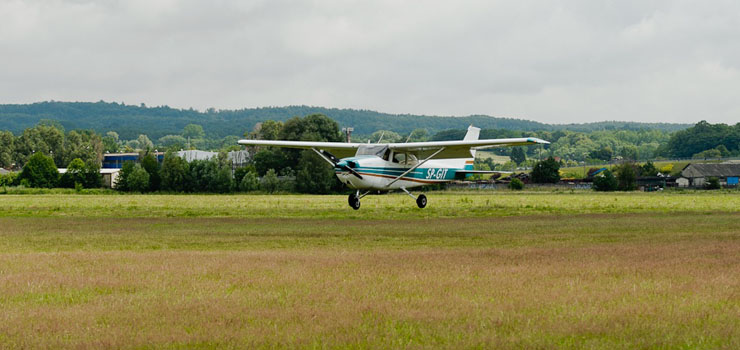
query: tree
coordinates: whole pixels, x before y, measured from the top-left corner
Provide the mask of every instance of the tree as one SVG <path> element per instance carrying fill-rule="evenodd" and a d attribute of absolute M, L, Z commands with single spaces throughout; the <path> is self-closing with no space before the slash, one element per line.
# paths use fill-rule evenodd
<path fill-rule="evenodd" d="M 193 139 L 201 139 L 205 137 L 205 133 L 202 126 L 197 124 L 189 124 L 185 126 L 183 130 L 182 137 L 186 139 L 188 138 Z"/>
<path fill-rule="evenodd" d="M 51 156 L 56 166 L 62 167 L 68 163 L 63 161 L 64 137 L 63 131 L 53 126 L 45 125 L 41 123 L 32 128 L 25 129 L 22 135 L 17 139 L 14 157 L 18 167 L 22 167 L 28 160 L 31 155 L 37 153 L 47 154 Z"/>
<path fill-rule="evenodd" d="M 148 191 L 156 191 L 160 189 L 161 182 L 160 171 L 160 166 L 156 158 L 151 154 L 147 154 L 142 157 L 140 161 L 141 162 L 141 166 L 148 174 L 149 186 Z"/>
<path fill-rule="evenodd" d="M 67 169 L 66 173 L 62 174 L 59 181 L 59 186 L 66 188 L 74 188 L 76 184 L 82 185 L 85 181 L 85 173 L 86 167 L 84 162 L 80 158 L 76 158 L 67 165 Z"/>
<path fill-rule="evenodd" d="M 618 184 L 617 189 L 621 191 L 632 191 L 636 189 L 636 176 L 635 165 L 629 162 L 625 162 L 616 168 L 616 176 Z"/>
<path fill-rule="evenodd" d="M 167 148 L 171 148 L 182 149 L 186 147 L 187 141 L 185 138 L 179 135 L 167 135 L 158 139 L 157 143 L 161 146 Z"/>
<path fill-rule="evenodd" d="M 14 163 L 15 142 L 15 138 L 13 134 L 9 131 L 0 131 L 0 168 L 10 168 Z"/>
<path fill-rule="evenodd" d="M 129 177 L 135 168 L 135 163 L 131 161 L 124 162 L 116 180 L 115 186 L 116 190 L 123 191 L 130 191 L 129 182 Z"/>
<path fill-rule="evenodd" d="M 251 136 L 257 139 L 264 140 L 277 140 L 283 127 L 283 123 L 278 121 L 271 120 L 267 120 L 261 123 L 256 123 L 253 134 L 245 134 L 245 137 L 249 137 Z"/>
<path fill-rule="evenodd" d="M 711 149 L 707 150 L 697 153 L 692 156 L 693 159 L 708 159 L 721 158 L 721 151 L 715 148 L 716 149 Z"/>
<path fill-rule="evenodd" d="M 589 158 L 603 160 L 603 161 L 607 161 L 611 160 L 613 155 L 613 151 L 610 147 L 606 146 L 604 146 L 597 150 L 591 151 L 589 154 Z"/>
<path fill-rule="evenodd" d="M 135 164 L 131 172 L 127 178 L 128 191 L 140 192 L 144 192 L 148 190 L 150 185 L 150 179 L 149 174 L 140 164 Z"/>
<path fill-rule="evenodd" d="M 274 169 L 269 169 L 264 176 L 260 179 L 260 189 L 265 192 L 272 193 L 277 192 L 280 188 L 280 182 Z"/>
<path fill-rule="evenodd" d="M 370 137 L 370 141 L 373 143 L 378 143 L 379 141 L 382 143 L 395 143 L 404 141 L 403 137 L 397 133 L 389 130 L 378 130 L 373 133 Z"/>
<path fill-rule="evenodd" d="M 620 154 L 623 158 L 624 159 L 633 161 L 637 159 L 638 155 L 638 149 L 636 146 L 632 145 L 626 145 L 621 148 Z"/>
<path fill-rule="evenodd" d="M 513 161 L 518 165 L 520 165 L 526 161 L 526 155 L 524 151 L 521 147 L 514 147 L 512 150 L 510 158 Z"/>
<path fill-rule="evenodd" d="M 291 165 L 292 163 L 285 153 L 278 149 L 274 148 L 263 148 L 254 155 L 253 162 L 257 172 L 260 176 L 264 176 L 269 169 L 279 171 Z"/>
<path fill-rule="evenodd" d="M 189 172 L 188 163 L 183 159 L 178 156 L 172 151 L 168 151 L 165 155 L 160 172 L 161 184 L 161 189 L 166 191 L 183 192 L 187 190 L 188 178 Z"/>
<path fill-rule="evenodd" d="M 559 168 L 560 170 L 560 165 L 553 157 L 549 157 L 545 160 L 536 163 L 531 173 L 531 179 L 533 183 L 557 183 L 560 179 Z"/>
<path fill-rule="evenodd" d="M 593 189 L 596 191 L 615 191 L 618 186 L 617 180 L 611 171 L 607 169 L 593 177 Z"/>
<path fill-rule="evenodd" d="M 148 137 L 147 135 L 143 134 L 139 135 L 136 141 L 138 141 L 138 148 L 139 149 L 143 150 L 154 149 L 153 143 L 151 141 Z M 137 147 L 133 147 L 136 148 L 137 148 Z"/>
<path fill-rule="evenodd" d="M 113 132 L 109 132 L 105 135 L 107 136 L 102 137 L 103 148 L 105 152 L 110 153 L 115 153 L 119 151 L 120 147 L 120 145 L 117 138 L 117 133 Z M 116 137 L 111 136 L 111 134 L 115 134 Z"/>
<path fill-rule="evenodd" d="M 62 155 L 61 161 L 63 161 L 63 164 L 67 164 L 76 158 L 81 159 L 84 163 L 93 162 L 98 163 L 102 161 L 104 149 L 102 138 L 92 130 L 73 130 L 68 132 L 64 142 L 64 150 L 55 150 L 55 154 L 58 153 Z"/>
<path fill-rule="evenodd" d="M 309 150 L 305 150 L 301 154 L 298 165 L 296 177 L 296 190 L 303 193 L 326 194 L 330 192 L 335 185 L 334 169 L 330 166 L 314 152 Z"/>
<path fill-rule="evenodd" d="M 647 161 L 641 168 L 641 176 L 656 176 L 658 172 L 652 161 Z"/>
<path fill-rule="evenodd" d="M 20 181 L 26 180 L 30 187 L 49 188 L 53 188 L 57 184 L 59 177 L 58 171 L 52 159 L 46 156 L 43 153 L 39 152 L 34 154 L 29 158 L 28 163 L 24 166 L 20 176 Z"/>

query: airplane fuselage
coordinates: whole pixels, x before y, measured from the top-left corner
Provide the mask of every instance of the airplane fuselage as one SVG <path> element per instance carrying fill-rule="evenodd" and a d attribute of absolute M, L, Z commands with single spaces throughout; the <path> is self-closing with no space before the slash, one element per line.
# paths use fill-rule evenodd
<path fill-rule="evenodd" d="M 462 174 L 457 173 L 461 170 L 473 170 L 473 158 L 445 159 L 431 159 L 406 174 L 397 181 L 393 182 L 397 177 L 412 168 L 418 163 L 418 159 L 408 159 L 408 161 L 394 161 L 386 160 L 378 156 L 365 155 L 353 157 L 343 158 L 335 168 L 335 173 L 339 180 L 350 188 L 362 190 L 394 190 L 402 188 L 410 188 L 460 179 Z M 363 177 L 361 179 L 348 171 L 342 169 L 340 165 L 350 167 Z"/>

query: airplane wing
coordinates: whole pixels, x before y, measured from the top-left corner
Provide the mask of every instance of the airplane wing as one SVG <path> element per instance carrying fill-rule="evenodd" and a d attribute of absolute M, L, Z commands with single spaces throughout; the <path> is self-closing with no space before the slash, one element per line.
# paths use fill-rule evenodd
<path fill-rule="evenodd" d="M 401 143 L 394 143 L 388 144 L 389 148 L 397 152 L 406 152 L 414 154 L 420 159 L 426 158 L 443 148 L 443 150 L 434 156 L 434 159 L 459 158 L 468 158 L 472 157 L 471 150 L 502 147 L 531 145 L 540 144 L 549 144 L 549 142 L 536 138 L 531 137 L 527 138 L 494 139 L 474 140 L 437 141 L 423 142 Z"/>
<path fill-rule="evenodd" d="M 328 142 L 298 141 L 264 140 L 254 140 L 244 139 L 237 142 L 240 144 L 250 146 L 265 146 L 289 148 L 302 149 L 310 149 L 314 148 L 327 151 L 339 158 L 351 157 L 355 155 L 358 148 L 364 144 L 358 143 Z"/>
<path fill-rule="evenodd" d="M 475 140 L 434 141 L 424 142 L 396 143 L 382 144 L 397 152 L 407 152 L 415 155 L 420 159 L 424 159 L 443 148 L 445 149 L 435 155 L 433 159 L 464 158 L 472 157 L 471 150 L 501 147 L 533 145 L 538 144 L 549 144 L 549 142 L 536 138 L 530 137 L 528 138 L 493 139 Z M 242 145 L 255 146 L 265 146 L 304 149 L 316 148 L 327 151 L 339 158 L 353 157 L 359 147 L 367 144 L 359 143 L 327 142 L 270 140 L 254 140 L 244 139 L 237 142 Z"/>

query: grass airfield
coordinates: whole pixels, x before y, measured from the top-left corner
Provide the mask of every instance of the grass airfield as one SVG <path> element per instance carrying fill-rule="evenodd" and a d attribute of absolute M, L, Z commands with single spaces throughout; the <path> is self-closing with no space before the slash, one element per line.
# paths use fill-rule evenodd
<path fill-rule="evenodd" d="M 740 192 L 635 193 L 603 194 L 587 192 L 561 193 L 500 191 L 462 193 L 430 192 L 428 208 L 418 209 L 408 196 L 397 194 L 365 197 L 359 212 L 347 207 L 345 196 L 237 195 L 0 195 L 0 342 L 0 348 L 413 348 L 740 349 Z"/>

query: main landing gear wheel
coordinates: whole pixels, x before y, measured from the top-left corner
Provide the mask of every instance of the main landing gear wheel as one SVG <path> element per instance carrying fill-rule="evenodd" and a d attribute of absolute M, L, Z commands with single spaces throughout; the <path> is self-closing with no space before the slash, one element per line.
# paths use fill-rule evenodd
<path fill-rule="evenodd" d="M 356 194 L 350 194 L 348 198 L 348 202 L 349 206 L 353 208 L 354 210 L 358 210 L 360 207 L 360 200 Z"/>
<path fill-rule="evenodd" d="M 416 199 L 416 202 L 419 208 L 425 208 L 425 207 L 427 203 L 427 199 L 425 195 L 423 194 L 419 194 Z"/>

